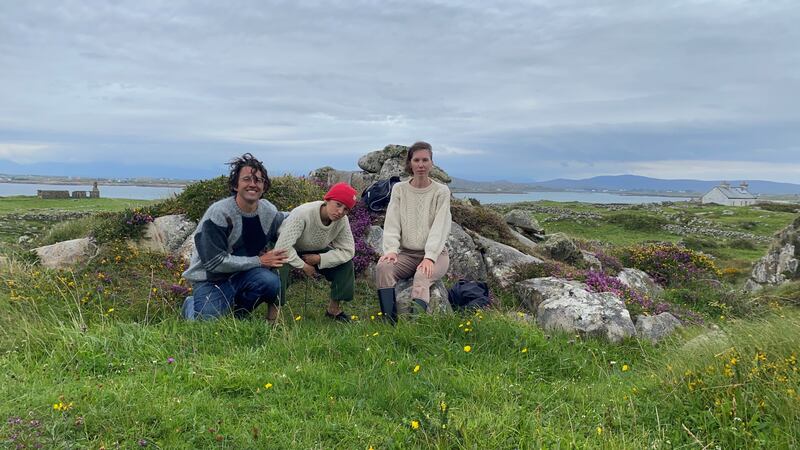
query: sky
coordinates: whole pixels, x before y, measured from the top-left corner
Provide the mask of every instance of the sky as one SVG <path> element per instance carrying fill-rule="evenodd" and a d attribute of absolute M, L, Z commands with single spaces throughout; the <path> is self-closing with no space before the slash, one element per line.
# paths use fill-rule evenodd
<path fill-rule="evenodd" d="M 197 179 L 223 174 L 227 160 L 248 151 L 264 161 L 271 174 L 303 174 L 322 166 L 356 171 L 359 156 L 385 146 L 425 140 L 434 146 L 434 162 L 452 176 L 480 181 L 499 180 L 528 181 L 626 174 L 665 178 L 800 181 L 800 1 L 585 1 L 455 1 L 302 1 L 153 1 L 44 1 L 0 2 L 0 173 L 124 177 L 146 176 Z"/>

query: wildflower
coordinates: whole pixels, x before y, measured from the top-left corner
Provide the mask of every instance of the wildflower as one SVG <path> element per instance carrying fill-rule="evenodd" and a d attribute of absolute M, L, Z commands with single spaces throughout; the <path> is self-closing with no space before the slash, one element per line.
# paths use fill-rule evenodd
<path fill-rule="evenodd" d="M 375 315 L 371 315 L 370 318 L 370 320 L 375 320 L 376 315 L 375 317 Z"/>
<path fill-rule="evenodd" d="M 630 369 L 628 365 L 627 364 L 623 364 L 622 369 L 620 369 L 624 372 L 628 371 Z"/>
<path fill-rule="evenodd" d="M 463 351 L 468 353 L 471 352 L 472 348 L 470 345 L 467 345 L 463 347 Z"/>
<path fill-rule="evenodd" d="M 271 383 L 267 383 L 264 385 L 264 389 L 267 390 L 271 389 L 273 386 L 273 384 Z"/>
<path fill-rule="evenodd" d="M 371 335 L 374 337 L 379 335 L 379 332 L 375 332 Z"/>
<path fill-rule="evenodd" d="M 158 289 L 154 287 L 153 289 L 152 287 L 152 292 L 153 294 L 157 293 Z"/>
<path fill-rule="evenodd" d="M 73 404 L 72 402 L 66 403 L 62 403 L 64 402 L 60 401 L 57 403 L 53 404 L 53 409 L 57 411 L 64 411 L 64 412 L 69 410 L 73 408 Z"/>
<path fill-rule="evenodd" d="M 521 353 L 527 353 L 528 350 L 527 347 L 525 347 L 521 349 Z"/>
<path fill-rule="evenodd" d="M 421 367 L 419 366 L 421 365 L 415 365 L 415 367 L 413 369 L 413 373 L 417 373 L 419 372 Z"/>
<path fill-rule="evenodd" d="M 114 308 L 109 308 L 107 311 L 107 313 L 111 313 L 114 312 Z"/>
<path fill-rule="evenodd" d="M 176 360 L 172 357 L 170 357 L 167 359 L 167 363 L 169 364 L 173 364 L 175 361 Z"/>
<path fill-rule="evenodd" d="M 602 435 L 603 431 L 603 428 L 599 426 L 596 428 L 596 432 L 598 436 Z"/>
<path fill-rule="evenodd" d="M 412 420 L 411 423 L 411 428 L 415 430 L 419 429 L 420 425 L 420 422 L 416 420 Z"/>
<path fill-rule="evenodd" d="M 356 321 L 360 318 L 356 315 L 351 315 L 351 320 Z"/>
<path fill-rule="evenodd" d="M 448 406 L 446 402 L 443 399 L 440 403 L 440 409 L 443 413 L 447 411 Z"/>
<path fill-rule="evenodd" d="M 296 321 L 300 321 L 302 318 L 302 316 L 300 315 L 297 316 L 293 319 Z"/>

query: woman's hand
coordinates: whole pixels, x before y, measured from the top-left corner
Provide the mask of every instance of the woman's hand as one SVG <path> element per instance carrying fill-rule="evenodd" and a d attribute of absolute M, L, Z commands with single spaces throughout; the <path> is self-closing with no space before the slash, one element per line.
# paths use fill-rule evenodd
<path fill-rule="evenodd" d="M 393 264 L 397 262 L 397 253 L 393 252 L 389 252 L 380 257 L 379 262 L 386 262 L 391 263 Z"/>
<path fill-rule="evenodd" d="M 433 273 L 434 263 L 432 260 L 426 258 L 422 260 L 422 262 L 418 265 L 416 270 L 424 274 L 427 278 L 431 278 Z"/>
<path fill-rule="evenodd" d="M 261 255 L 259 257 L 262 266 L 272 268 L 277 268 L 281 266 L 288 261 L 287 251 L 284 249 L 274 249 L 269 251 L 268 251 Z"/>

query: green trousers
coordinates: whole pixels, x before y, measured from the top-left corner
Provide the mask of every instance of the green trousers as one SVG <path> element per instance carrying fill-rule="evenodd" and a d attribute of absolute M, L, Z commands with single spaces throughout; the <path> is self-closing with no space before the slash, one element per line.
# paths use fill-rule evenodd
<path fill-rule="evenodd" d="M 354 296 L 354 267 L 352 259 L 342 264 L 333 267 L 322 269 L 317 268 L 317 270 L 325 279 L 331 283 L 330 299 L 335 301 L 342 302 L 351 301 Z M 281 285 L 279 296 L 279 304 L 285 304 L 287 288 L 291 284 L 290 275 L 292 266 L 285 264 L 278 269 Z M 323 253 L 328 250 L 323 250 L 316 252 L 306 252 L 300 253 L 300 255 L 308 253 Z"/>

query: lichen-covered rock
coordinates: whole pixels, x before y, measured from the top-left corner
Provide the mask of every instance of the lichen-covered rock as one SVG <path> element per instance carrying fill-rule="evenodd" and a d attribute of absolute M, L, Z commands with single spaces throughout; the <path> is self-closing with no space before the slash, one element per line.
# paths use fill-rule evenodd
<path fill-rule="evenodd" d="M 391 144 L 386 146 L 383 150 L 379 150 L 368 153 L 359 158 L 358 162 L 358 166 L 363 170 L 370 173 L 380 173 L 384 163 L 388 159 L 405 159 L 407 153 L 408 147 L 400 145 L 393 145 Z"/>
<path fill-rule="evenodd" d="M 505 220 L 508 225 L 518 228 L 524 231 L 538 234 L 544 232 L 543 228 L 539 225 L 538 221 L 527 212 L 519 209 L 515 209 L 508 212 L 504 217 Z"/>
<path fill-rule="evenodd" d="M 533 249 L 537 248 L 538 244 L 519 232 L 512 228 L 509 229 L 510 234 L 521 244 L 526 247 Z"/>
<path fill-rule="evenodd" d="M 450 264 L 448 272 L 453 278 L 476 280 L 485 280 L 487 277 L 487 271 L 483 256 L 471 236 L 468 235 L 460 225 L 453 223 L 446 244 L 450 260 Z"/>
<path fill-rule="evenodd" d="M 37 255 L 41 264 L 45 267 L 53 269 L 61 269 L 84 263 L 97 254 L 98 248 L 96 244 L 89 238 L 78 238 L 32 249 Z"/>
<path fill-rule="evenodd" d="M 539 264 L 543 262 L 541 259 L 525 254 L 514 248 L 509 246 L 484 237 L 478 236 L 475 242 L 481 250 L 483 254 L 483 259 L 487 269 L 488 274 L 503 287 L 507 287 L 511 285 L 513 281 L 513 277 L 516 267 L 523 264 Z"/>
<path fill-rule="evenodd" d="M 640 294 L 646 295 L 652 299 L 659 297 L 663 292 L 663 288 L 656 283 L 648 274 L 638 269 L 632 268 L 624 268 L 616 277 L 624 284 Z"/>
<path fill-rule="evenodd" d="M 603 266 L 601 261 L 597 258 L 595 254 L 589 251 L 581 250 L 582 258 L 589 268 L 599 271 L 603 271 Z"/>
<path fill-rule="evenodd" d="M 181 245 L 175 252 L 176 255 L 181 258 L 181 259 L 188 268 L 191 261 L 191 255 L 195 248 L 194 233 L 193 233 L 188 236 Z"/>
<path fill-rule="evenodd" d="M 640 315 L 636 317 L 635 327 L 637 336 L 641 339 L 647 339 L 653 343 L 657 343 L 673 333 L 678 328 L 682 327 L 682 323 L 670 313 L 665 312 L 655 316 L 646 316 Z"/>
<path fill-rule="evenodd" d="M 197 225 L 194 221 L 189 220 L 184 214 L 178 215 L 170 215 L 158 217 L 152 222 L 147 225 L 144 238 L 137 244 L 142 248 L 165 253 L 171 253 L 177 251 L 185 241 L 187 237 L 193 233 Z"/>
<path fill-rule="evenodd" d="M 540 246 L 552 259 L 569 263 L 574 264 L 581 260 L 582 260 L 582 253 L 575 243 L 570 237 L 563 233 L 555 233 L 548 236 L 547 240 Z"/>
<path fill-rule="evenodd" d="M 374 251 L 379 255 L 383 254 L 382 242 L 383 238 L 383 230 L 380 226 L 372 225 L 369 230 L 366 240 L 367 245 Z"/>
<path fill-rule="evenodd" d="M 583 336 L 603 338 L 615 343 L 635 334 L 635 329 L 629 313 L 621 299 L 609 292 L 590 292 L 583 283 L 550 277 L 530 279 L 523 282 L 526 286 L 528 298 L 522 301 L 528 307 L 535 307 L 537 325 L 546 330 L 558 330 L 569 333 L 575 333 Z"/>
<path fill-rule="evenodd" d="M 754 265 L 750 278 L 744 287 L 748 290 L 754 291 L 765 285 L 778 285 L 790 280 L 800 279 L 800 216 L 788 226 L 776 234 L 775 238 L 767 254 Z"/>
<path fill-rule="evenodd" d="M 448 299 L 448 292 L 441 280 L 437 280 L 430 288 L 430 302 L 428 306 L 428 314 L 440 314 L 453 312 Z M 412 294 L 413 279 L 406 279 L 398 281 L 395 286 L 395 290 L 397 305 L 397 311 L 399 315 L 409 314 L 411 311 L 411 306 L 413 302 Z"/>
<path fill-rule="evenodd" d="M 405 160 L 395 159 L 387 159 L 383 164 L 380 170 L 378 175 L 378 179 L 388 179 L 393 176 L 397 176 L 403 178 L 409 177 L 408 176 L 405 171 Z"/>

